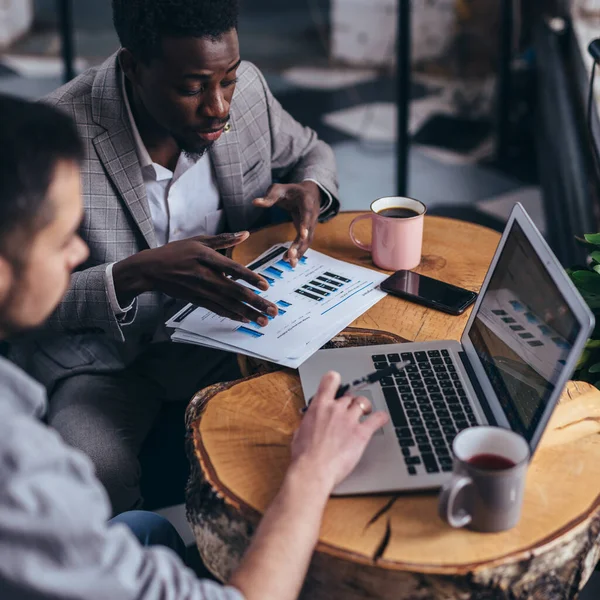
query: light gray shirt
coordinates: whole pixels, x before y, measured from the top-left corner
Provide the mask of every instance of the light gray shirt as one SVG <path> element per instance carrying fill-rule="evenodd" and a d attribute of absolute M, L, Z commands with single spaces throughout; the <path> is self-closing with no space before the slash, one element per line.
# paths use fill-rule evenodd
<path fill-rule="evenodd" d="M 95 476 L 92 464 L 85 455 L 67 446 L 58 434 L 39 421 L 46 408 L 46 396 L 43 387 L 11 363 L 0 357 L 0 599 L 8 600 L 244 600 L 237 590 L 199 579 L 168 548 L 143 548 L 124 525 L 106 526 L 111 511 L 105 491 Z"/>

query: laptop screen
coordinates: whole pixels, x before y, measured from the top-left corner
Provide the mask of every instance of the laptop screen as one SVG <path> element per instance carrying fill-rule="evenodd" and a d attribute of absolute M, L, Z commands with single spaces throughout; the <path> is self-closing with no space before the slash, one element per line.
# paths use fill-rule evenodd
<path fill-rule="evenodd" d="M 580 325 L 519 225 L 514 221 L 468 335 L 479 357 L 512 428 L 530 441 L 541 418 L 558 378 L 580 330 Z"/>

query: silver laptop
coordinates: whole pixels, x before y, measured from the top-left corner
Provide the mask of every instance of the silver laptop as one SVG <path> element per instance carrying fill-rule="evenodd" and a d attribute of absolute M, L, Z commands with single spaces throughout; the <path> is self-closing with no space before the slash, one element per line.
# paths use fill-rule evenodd
<path fill-rule="evenodd" d="M 323 373 L 329 370 L 339 371 L 344 383 L 404 358 L 412 363 L 401 375 L 385 379 L 366 391 L 375 409 L 389 412 L 390 421 L 374 436 L 356 469 L 335 491 L 337 495 L 437 488 L 446 481 L 452 471 L 451 444 L 458 431 L 479 424 L 491 424 L 512 429 L 525 437 L 533 454 L 562 391 L 573 371 L 593 326 L 593 315 L 521 205 L 517 204 L 513 210 L 461 340 L 372 346 L 319 351 L 299 368 L 305 399 L 314 396 Z"/>

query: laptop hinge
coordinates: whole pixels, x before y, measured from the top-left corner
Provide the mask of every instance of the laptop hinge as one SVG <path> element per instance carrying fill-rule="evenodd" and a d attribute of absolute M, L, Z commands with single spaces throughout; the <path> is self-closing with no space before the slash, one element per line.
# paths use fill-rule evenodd
<path fill-rule="evenodd" d="M 467 357 L 466 352 L 460 351 L 458 354 L 468 375 L 471 384 L 476 394 L 478 400 L 487 420 L 490 425 L 497 425 L 497 421 L 492 412 L 488 402 L 476 376 L 473 368 Z"/>

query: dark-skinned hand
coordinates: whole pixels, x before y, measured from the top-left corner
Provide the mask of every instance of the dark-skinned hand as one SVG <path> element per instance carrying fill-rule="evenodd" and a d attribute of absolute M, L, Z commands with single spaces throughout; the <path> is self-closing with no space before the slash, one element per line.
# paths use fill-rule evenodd
<path fill-rule="evenodd" d="M 270 287 L 264 278 L 217 252 L 237 245 L 246 240 L 250 234 L 246 231 L 233 234 L 227 233 L 214 236 L 198 236 L 184 240 L 172 242 L 160 247 L 143 251 L 115 264 L 113 268 L 113 278 L 120 305 L 129 305 L 135 296 L 148 291 L 158 291 L 176 299 L 186 301 L 205 308 L 221 316 L 247 323 L 252 321 L 264 326 L 269 323 L 265 313 L 275 317 L 279 312 L 276 306 L 251 290 L 228 277 L 244 281 L 261 290 L 266 290 Z"/>
<path fill-rule="evenodd" d="M 320 211 L 321 203 L 321 191 L 318 185 L 311 181 L 305 181 L 298 184 L 272 184 L 264 197 L 255 199 L 253 205 L 263 208 L 278 206 L 290 213 L 297 232 L 297 236 L 284 257 L 294 267 L 310 246 L 312 242 Z"/>

